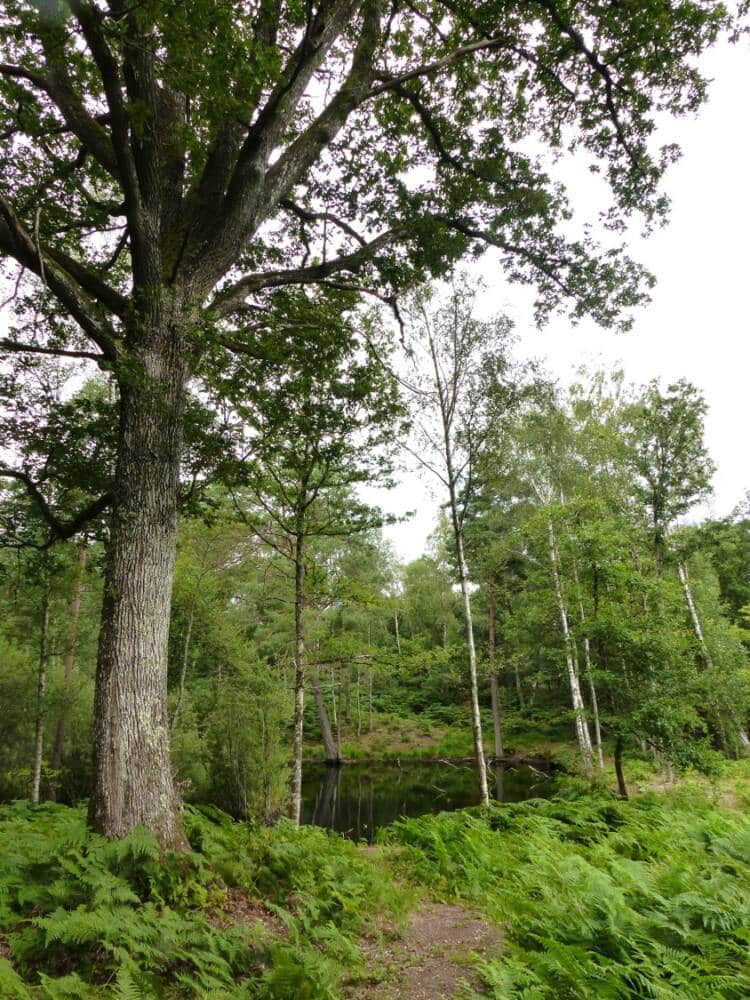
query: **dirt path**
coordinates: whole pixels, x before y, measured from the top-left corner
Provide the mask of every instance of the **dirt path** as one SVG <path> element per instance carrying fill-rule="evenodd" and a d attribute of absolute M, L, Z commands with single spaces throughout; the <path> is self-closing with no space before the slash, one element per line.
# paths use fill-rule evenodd
<path fill-rule="evenodd" d="M 457 905 L 427 903 L 412 914 L 401 936 L 389 940 L 387 934 L 365 940 L 362 949 L 371 978 L 369 982 L 356 984 L 346 995 L 351 1000 L 453 1000 L 463 979 L 477 985 L 469 960 L 473 952 L 489 956 L 499 951 L 502 938 L 500 931 L 473 912 Z"/>

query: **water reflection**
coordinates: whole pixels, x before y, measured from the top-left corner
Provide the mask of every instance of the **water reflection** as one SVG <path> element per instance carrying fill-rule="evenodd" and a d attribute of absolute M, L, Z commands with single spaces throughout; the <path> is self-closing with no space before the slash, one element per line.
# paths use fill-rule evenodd
<path fill-rule="evenodd" d="M 353 764 L 336 767 L 321 765 L 306 765 L 303 781 L 302 822 L 333 829 L 353 839 L 373 841 L 377 829 L 399 818 L 452 810 L 478 804 L 479 796 L 475 771 L 469 764 L 442 763 L 411 763 L 400 767 L 394 764 Z M 552 794 L 555 782 L 547 775 L 532 767 L 508 767 L 494 764 L 494 796 L 497 801 L 511 802 Z"/>

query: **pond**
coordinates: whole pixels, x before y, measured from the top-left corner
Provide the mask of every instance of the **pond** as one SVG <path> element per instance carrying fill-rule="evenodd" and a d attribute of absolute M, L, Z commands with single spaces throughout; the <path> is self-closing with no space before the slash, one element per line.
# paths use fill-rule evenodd
<path fill-rule="evenodd" d="M 306 764 L 303 779 L 302 822 L 335 830 L 352 839 L 372 842 L 378 829 L 400 818 L 452 810 L 479 804 L 479 796 L 475 769 L 471 763 L 409 762 L 400 764 L 358 763 L 332 767 L 321 764 Z M 555 780 L 535 767 L 494 765 L 488 772 L 492 796 L 499 801 L 512 802 L 551 795 L 555 788 Z"/>

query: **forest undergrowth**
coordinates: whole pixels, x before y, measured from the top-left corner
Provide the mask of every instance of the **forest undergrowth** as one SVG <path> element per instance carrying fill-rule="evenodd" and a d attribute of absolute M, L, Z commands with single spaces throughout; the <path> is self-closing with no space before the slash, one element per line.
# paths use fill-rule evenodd
<path fill-rule="evenodd" d="M 374 932 L 397 937 L 411 913 L 429 898 L 464 904 L 502 930 L 503 945 L 474 963 L 484 991 L 477 994 L 504 1000 L 643 998 L 683 1000 L 750 996 L 750 816 L 714 803 L 703 789 L 686 787 L 622 802 L 605 792 L 591 793 L 572 780 L 554 798 L 404 820 L 385 830 L 374 853 L 323 830 L 281 823 L 271 828 L 236 822 L 214 808 L 186 809 L 185 822 L 192 849 L 188 855 L 161 856 L 152 837 L 138 830 L 121 842 L 110 842 L 87 831 L 84 809 L 51 804 L 33 807 L 24 802 L 0 808 L 0 995 L 9 998 L 259 998 L 333 1000 L 355 982 L 375 982 L 386 973 L 368 963 L 359 944 Z"/>

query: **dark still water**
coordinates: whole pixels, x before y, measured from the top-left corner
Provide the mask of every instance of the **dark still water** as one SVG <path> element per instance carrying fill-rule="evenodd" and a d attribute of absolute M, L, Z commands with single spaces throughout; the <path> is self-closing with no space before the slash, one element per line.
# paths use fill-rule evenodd
<path fill-rule="evenodd" d="M 314 764 L 304 766 L 302 822 L 333 829 L 353 839 L 372 842 L 378 829 L 402 817 L 411 817 L 477 805 L 479 801 L 476 773 L 471 764 L 411 763 L 402 765 L 357 763 L 334 767 Z M 497 765 L 488 769 L 491 792 L 497 800 L 511 802 L 550 795 L 554 792 L 555 781 L 535 768 L 524 766 L 510 768 Z"/>

